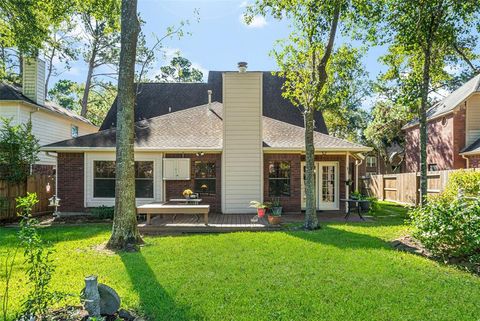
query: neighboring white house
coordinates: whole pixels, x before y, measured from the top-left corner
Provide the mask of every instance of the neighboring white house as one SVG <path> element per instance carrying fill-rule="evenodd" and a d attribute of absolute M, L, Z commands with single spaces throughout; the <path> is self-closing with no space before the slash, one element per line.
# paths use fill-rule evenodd
<path fill-rule="evenodd" d="M 45 63 L 39 59 L 24 59 L 23 70 L 23 81 L 22 88 L 17 87 L 6 83 L 0 82 L 0 117 L 8 118 L 12 119 L 13 124 L 27 123 L 30 119 L 32 122 L 32 131 L 39 141 L 41 146 L 59 141 L 61 141 L 83 135 L 97 132 L 98 128 L 85 118 L 78 115 L 72 111 L 45 100 Z M 46 165 L 53 168 L 56 164 L 56 159 L 42 152 L 39 155 L 39 160 L 36 165 Z"/>

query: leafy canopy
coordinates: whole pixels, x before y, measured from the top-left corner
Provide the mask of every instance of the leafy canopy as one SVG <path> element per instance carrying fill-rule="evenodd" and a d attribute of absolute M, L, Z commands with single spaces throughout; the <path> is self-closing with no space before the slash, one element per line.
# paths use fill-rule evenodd
<path fill-rule="evenodd" d="M 10 182 L 23 182 L 29 174 L 30 166 L 38 160 L 39 145 L 38 140 L 32 133 L 32 126 L 31 121 L 18 125 L 13 125 L 11 119 L 1 118 L 0 116 L 0 121 L 2 122 L 2 126 L 0 129 L 0 176 L 4 179 Z"/>

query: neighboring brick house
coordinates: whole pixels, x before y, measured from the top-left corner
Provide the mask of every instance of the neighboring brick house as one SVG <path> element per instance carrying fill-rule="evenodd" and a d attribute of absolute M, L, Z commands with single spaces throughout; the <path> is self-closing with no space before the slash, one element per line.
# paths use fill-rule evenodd
<path fill-rule="evenodd" d="M 480 75 L 477 75 L 430 109 L 427 114 L 428 127 L 427 142 L 427 165 L 429 171 L 457 169 L 473 167 L 480 167 Z M 420 154 L 419 150 L 420 140 L 418 119 L 404 126 L 405 138 L 405 164 L 407 172 L 413 172 L 420 171 Z"/>
<path fill-rule="evenodd" d="M 21 88 L 7 83 L 0 82 L 0 117 L 11 119 L 13 125 L 25 123 L 31 120 L 32 126 L 32 132 L 39 141 L 40 146 L 82 135 L 97 132 L 98 128 L 85 118 L 78 115 L 72 111 L 57 105 L 52 102 L 45 100 L 45 64 L 42 60 L 25 58 L 23 61 L 23 83 Z M 44 153 L 40 153 L 38 162 L 32 168 L 33 172 L 53 175 L 56 162 L 55 158 Z"/>
<path fill-rule="evenodd" d="M 179 198 L 184 189 L 189 188 L 200 194 L 203 202 L 211 206 L 211 211 L 226 214 L 254 213 L 255 209 L 248 207 L 251 200 L 265 201 L 279 196 L 285 211 L 299 213 L 305 205 L 303 182 L 305 153 L 304 142 L 303 113 L 280 95 L 283 79 L 266 72 L 210 72 L 208 83 L 151 83 L 139 84 L 135 112 L 135 134 L 136 184 L 137 204 L 167 201 L 171 198 Z M 81 212 L 100 205 L 113 206 L 114 202 L 116 115 L 116 103 L 114 103 L 98 133 L 88 135 L 44 146 L 43 151 L 58 152 L 58 195 L 62 200 L 61 210 L 67 212 Z M 349 166 L 363 158 L 362 153 L 370 151 L 368 147 L 329 136 L 321 112 L 315 115 L 315 129 L 317 210 L 344 210 L 344 204 L 339 200 L 349 196 L 347 181 L 353 179 Z"/>

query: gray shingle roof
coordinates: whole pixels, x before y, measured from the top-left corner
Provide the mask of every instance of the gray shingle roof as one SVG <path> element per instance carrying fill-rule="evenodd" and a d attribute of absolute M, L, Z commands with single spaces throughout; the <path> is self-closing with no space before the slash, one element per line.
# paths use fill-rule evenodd
<path fill-rule="evenodd" d="M 175 112 L 141 121 L 135 123 L 135 148 L 140 149 L 163 150 L 221 150 L 223 146 L 223 105 L 218 102 L 213 102 L 209 111 L 207 104 Z M 301 127 L 263 116 L 263 147 L 282 149 L 304 149 L 304 131 Z M 115 128 L 110 128 L 93 134 L 81 136 L 76 138 L 59 142 L 44 146 L 42 150 L 61 150 L 91 148 L 115 148 L 116 132 Z M 315 149 L 322 150 L 342 150 L 363 151 L 370 150 L 369 148 L 321 133 L 314 132 Z"/>
<path fill-rule="evenodd" d="M 461 154 L 465 153 L 472 154 L 480 154 L 480 138 L 479 138 L 470 145 L 466 147 L 460 152 Z"/>
<path fill-rule="evenodd" d="M 452 111 L 470 95 L 476 92 L 480 92 L 480 74 L 475 76 L 442 100 L 430 108 L 427 112 L 427 119 L 432 119 L 437 117 L 448 113 Z M 407 128 L 418 124 L 418 119 L 416 119 L 406 124 L 403 128 Z"/>
<path fill-rule="evenodd" d="M 93 125 L 89 120 L 79 115 L 72 111 L 58 105 L 53 102 L 49 101 L 45 101 L 45 105 L 40 105 L 35 102 L 22 94 L 22 92 L 20 88 L 13 85 L 2 82 L 0 82 L 0 101 L 23 101 L 35 105 L 40 108 L 63 115 L 76 120 L 84 122 L 88 124 Z"/>
<path fill-rule="evenodd" d="M 170 110 L 174 112 L 205 104 L 208 102 L 208 97 L 207 90 L 212 90 L 212 101 L 216 101 L 222 103 L 223 98 L 222 91 L 222 71 L 209 71 L 208 83 L 144 83 L 138 84 L 138 91 L 136 100 L 135 115 L 135 121 L 143 120 L 163 115 L 168 114 Z M 301 108 L 296 108 L 287 100 L 282 97 L 282 86 L 285 79 L 272 75 L 272 72 L 263 72 L 263 115 L 275 119 L 291 124 L 303 127 L 304 120 Z M 115 100 L 99 130 L 109 129 L 116 126 L 116 115 L 117 109 Z M 316 131 L 328 134 L 326 126 L 321 112 L 316 112 L 315 117 Z"/>

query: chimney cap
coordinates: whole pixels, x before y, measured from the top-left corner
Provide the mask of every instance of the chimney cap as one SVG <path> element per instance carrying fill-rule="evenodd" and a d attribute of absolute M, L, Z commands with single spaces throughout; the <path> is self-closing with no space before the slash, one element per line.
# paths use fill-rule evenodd
<path fill-rule="evenodd" d="M 245 72 L 247 68 L 248 64 L 247 62 L 241 61 L 242 62 L 238 62 L 237 66 L 238 65 L 239 72 Z"/>

